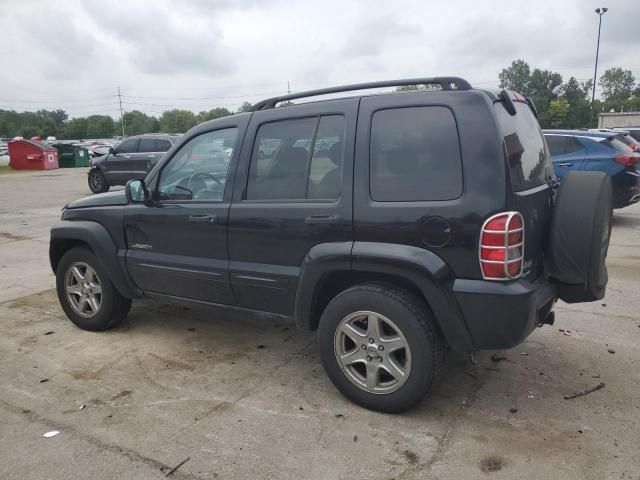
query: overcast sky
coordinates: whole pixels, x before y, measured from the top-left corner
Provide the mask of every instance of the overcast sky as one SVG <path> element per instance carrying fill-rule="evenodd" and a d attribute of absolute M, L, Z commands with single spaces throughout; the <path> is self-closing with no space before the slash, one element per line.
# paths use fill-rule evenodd
<path fill-rule="evenodd" d="M 531 66 L 560 72 L 566 80 L 572 75 L 582 80 L 592 78 L 597 30 L 595 7 L 604 5 L 609 8 L 603 19 L 599 73 L 611 66 L 627 67 L 640 79 L 640 5 L 637 0 L 608 0 L 603 4 L 589 0 L 431 1 L 324 0 L 320 1 L 266 0 L 104 0 L 66 1 L 0 0 L 0 109 L 29 110 L 63 108 L 75 117 L 96 113 L 119 116 L 116 92 L 120 86 L 126 111 L 136 109 L 156 115 L 169 108 L 187 108 L 197 111 L 223 106 L 233 109 L 245 100 L 253 101 L 286 92 L 288 80 L 294 91 L 354 82 L 434 75 L 459 75 L 482 87 L 497 87 L 497 73 L 514 59 L 523 57 Z"/>

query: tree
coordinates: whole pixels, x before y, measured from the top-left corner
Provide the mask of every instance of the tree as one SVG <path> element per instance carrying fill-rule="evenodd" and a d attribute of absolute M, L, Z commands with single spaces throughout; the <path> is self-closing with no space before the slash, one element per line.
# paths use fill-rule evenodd
<path fill-rule="evenodd" d="M 62 138 L 71 139 L 82 139 L 87 138 L 87 129 L 88 123 L 86 118 L 78 117 L 80 118 L 74 118 L 68 121 L 64 126 L 63 131 Z"/>
<path fill-rule="evenodd" d="M 570 110 L 570 105 L 568 101 L 564 98 L 552 100 L 549 104 L 548 113 L 548 121 L 549 125 L 553 128 L 559 128 L 565 125 L 566 119 L 568 114 Z"/>
<path fill-rule="evenodd" d="M 569 105 L 569 110 L 566 116 L 562 127 L 571 129 L 580 128 L 586 128 L 592 126 L 591 117 L 591 107 L 589 99 L 589 93 L 592 87 L 592 81 L 580 82 L 574 77 L 570 77 L 568 81 L 560 87 L 560 98 L 566 100 Z"/>
<path fill-rule="evenodd" d="M 87 125 L 86 136 L 89 138 L 108 138 L 113 136 L 116 130 L 115 122 L 111 116 L 107 115 L 93 115 L 88 117 L 87 118 Z"/>
<path fill-rule="evenodd" d="M 528 93 L 528 87 L 531 75 L 530 67 L 528 63 L 521 59 L 513 61 L 510 66 L 502 70 L 499 75 L 499 87 L 524 94 Z"/>
<path fill-rule="evenodd" d="M 174 110 L 164 111 L 159 120 L 160 130 L 167 133 L 183 133 L 185 132 L 197 124 L 197 119 L 195 114 L 191 111 L 187 110 L 173 109 Z"/>
<path fill-rule="evenodd" d="M 237 113 L 247 112 L 251 111 L 252 106 L 251 102 L 246 101 L 242 103 L 242 105 L 238 108 Z"/>
<path fill-rule="evenodd" d="M 635 79 L 632 71 L 623 69 L 619 67 L 615 67 L 606 70 L 599 80 L 599 84 L 602 88 L 601 95 L 604 102 L 605 111 L 612 109 L 618 109 L 625 106 L 634 93 Z"/>
<path fill-rule="evenodd" d="M 233 113 L 226 108 L 222 107 L 218 107 L 208 111 L 201 111 L 197 116 L 197 122 L 199 123 L 227 116 Z"/>
<path fill-rule="evenodd" d="M 157 119 L 142 112 L 134 109 L 133 111 L 124 113 L 125 135 L 136 135 L 146 133 L 154 133 L 159 131 L 159 124 Z M 121 133 L 121 127 L 119 126 L 115 128 L 115 133 Z"/>

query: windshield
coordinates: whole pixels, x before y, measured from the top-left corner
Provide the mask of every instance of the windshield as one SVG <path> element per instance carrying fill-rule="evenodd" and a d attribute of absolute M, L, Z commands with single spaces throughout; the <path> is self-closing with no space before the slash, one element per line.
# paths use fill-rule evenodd
<path fill-rule="evenodd" d="M 502 130 L 506 152 L 510 169 L 511 180 L 514 191 L 521 191 L 541 185 L 554 176 L 553 170 L 550 161 L 550 155 L 542 133 L 535 117 L 526 103 L 515 101 L 514 105 L 516 110 L 516 116 L 511 116 L 506 110 L 501 101 L 494 104 L 499 124 Z"/>

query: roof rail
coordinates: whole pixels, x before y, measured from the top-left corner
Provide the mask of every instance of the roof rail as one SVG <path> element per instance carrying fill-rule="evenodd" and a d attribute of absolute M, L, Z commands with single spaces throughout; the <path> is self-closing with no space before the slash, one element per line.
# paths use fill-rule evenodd
<path fill-rule="evenodd" d="M 275 107 L 277 103 L 302 98 L 311 97 L 336 93 L 387 87 L 428 84 L 441 86 L 443 90 L 471 90 L 472 87 L 468 81 L 458 77 L 428 77 L 424 78 L 402 79 L 363 83 L 326 88 L 295 93 L 266 99 L 253 105 L 251 111 L 255 111 L 269 109 Z"/>

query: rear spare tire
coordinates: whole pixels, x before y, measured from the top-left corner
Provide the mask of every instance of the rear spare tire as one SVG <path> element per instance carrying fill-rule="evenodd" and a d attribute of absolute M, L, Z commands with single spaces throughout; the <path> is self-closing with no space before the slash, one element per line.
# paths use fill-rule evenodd
<path fill-rule="evenodd" d="M 605 262 L 609 244 L 612 219 L 612 187 L 610 178 L 602 172 L 570 172 L 564 178 L 556 195 L 551 227 L 549 251 L 547 265 L 550 277 L 557 283 L 559 298 L 568 303 L 596 301 L 604 297 L 608 277 Z"/>

